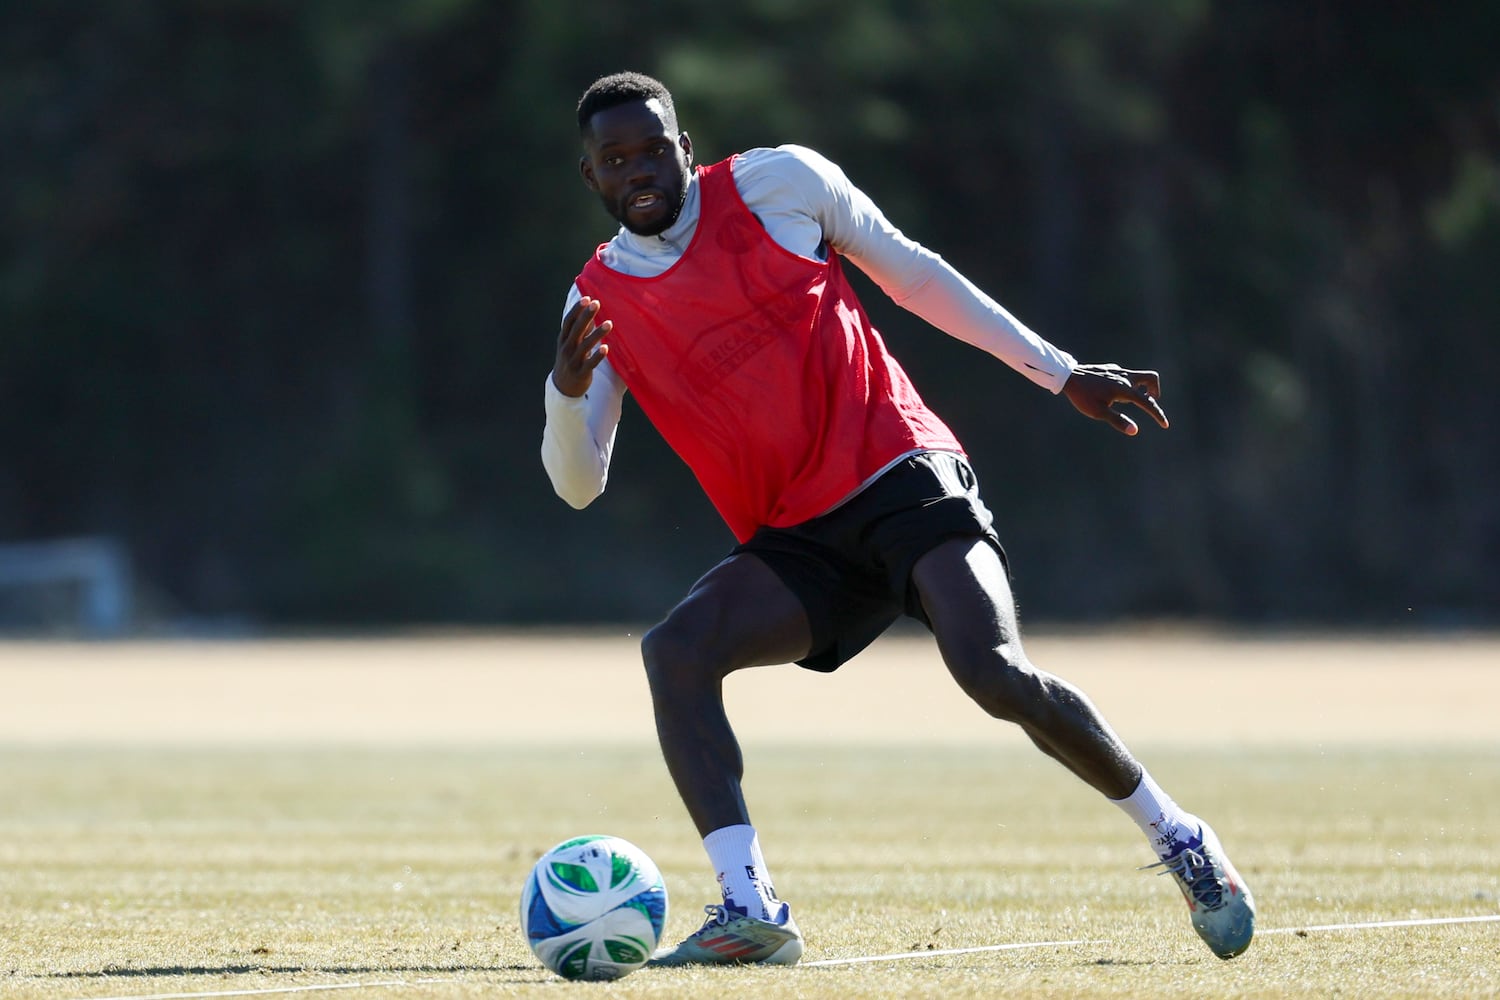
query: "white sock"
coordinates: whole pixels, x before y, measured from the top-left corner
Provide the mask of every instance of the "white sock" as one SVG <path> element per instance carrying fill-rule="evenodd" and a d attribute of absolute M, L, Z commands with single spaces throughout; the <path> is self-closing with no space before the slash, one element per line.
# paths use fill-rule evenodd
<path fill-rule="evenodd" d="M 1168 795 L 1163 791 L 1143 768 L 1140 781 L 1135 791 L 1128 798 L 1111 800 L 1133 819 L 1150 841 L 1158 856 L 1164 858 L 1171 854 L 1175 844 L 1197 835 L 1199 823 L 1196 817 L 1186 812 Z"/>
<path fill-rule="evenodd" d="M 763 856 L 756 831 L 752 826 L 743 824 L 721 828 L 710 833 L 703 842 L 721 888 L 724 901 L 746 911 L 750 916 L 770 920 L 780 906 Z"/>

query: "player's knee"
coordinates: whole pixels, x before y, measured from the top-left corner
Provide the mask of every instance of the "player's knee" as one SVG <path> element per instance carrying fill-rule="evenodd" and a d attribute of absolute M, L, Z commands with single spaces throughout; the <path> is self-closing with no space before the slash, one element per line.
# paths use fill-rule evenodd
<path fill-rule="evenodd" d="M 646 631 L 641 640 L 641 656 L 649 682 L 654 687 L 660 683 L 670 681 L 670 676 L 682 659 L 680 644 L 667 623 L 663 622 Z"/>
<path fill-rule="evenodd" d="M 978 705 L 994 718 L 1015 722 L 1025 722 L 1042 709 L 1046 699 L 1045 677 L 1029 661 L 1017 645 L 1008 644 L 986 650 L 955 663 L 950 660 L 950 668 L 962 688 Z"/>
<path fill-rule="evenodd" d="M 710 654 L 699 631 L 678 617 L 670 617 L 646 632 L 641 641 L 642 658 L 649 683 L 654 690 L 673 688 L 681 689 L 684 685 L 708 675 L 705 669 Z"/>

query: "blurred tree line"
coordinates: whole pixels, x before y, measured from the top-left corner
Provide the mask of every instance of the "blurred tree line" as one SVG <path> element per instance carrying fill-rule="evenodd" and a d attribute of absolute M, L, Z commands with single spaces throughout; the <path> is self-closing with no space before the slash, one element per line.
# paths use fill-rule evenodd
<path fill-rule="evenodd" d="M 702 163 L 754 145 L 802 142 L 833 156 L 909 235 L 938 251 L 1036 329 L 1082 359 L 1160 368 L 1173 429 L 1126 440 L 893 306 L 865 281 L 866 304 L 929 400 L 967 441 L 1012 560 L 1025 616 L 1084 621 L 1139 616 L 1362 624 L 1494 623 L 1500 616 L 1500 459 L 1492 373 L 1500 369 L 1500 9 L 1490 0 L 1453 0 L 1436 13 L 1413 5 L 1245 0 L 746 0 L 738 4 L 532 0 L 42 0 L 0 12 L 0 541 L 99 533 L 122 539 L 162 616 L 288 625 L 636 621 L 654 618 L 733 542 L 685 470 L 628 403 L 608 493 L 582 514 L 554 498 L 540 465 L 541 393 L 569 280 L 614 226 L 577 178 L 576 97 L 598 74 L 635 67 L 667 81 Z"/>

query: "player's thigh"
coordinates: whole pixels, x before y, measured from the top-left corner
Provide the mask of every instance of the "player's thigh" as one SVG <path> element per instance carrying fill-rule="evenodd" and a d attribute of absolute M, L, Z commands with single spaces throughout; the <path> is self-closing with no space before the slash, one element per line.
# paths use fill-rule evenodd
<path fill-rule="evenodd" d="M 739 553 L 720 562 L 694 584 L 687 596 L 645 638 L 648 660 L 691 660 L 721 675 L 743 667 L 790 663 L 810 653 L 811 632 L 807 614 L 795 594 L 767 564 L 753 554 Z"/>
<path fill-rule="evenodd" d="M 1014 599 L 1004 562 L 993 546 L 981 537 L 959 537 L 942 542 L 919 559 L 913 569 L 912 579 L 946 664 L 964 686 L 991 671 L 1024 664 Z"/>

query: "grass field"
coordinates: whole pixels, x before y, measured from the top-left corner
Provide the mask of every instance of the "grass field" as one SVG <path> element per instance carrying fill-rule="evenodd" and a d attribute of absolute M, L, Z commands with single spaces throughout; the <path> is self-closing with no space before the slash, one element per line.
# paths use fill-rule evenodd
<path fill-rule="evenodd" d="M 712 886 L 700 846 L 658 760 L 632 636 L 439 637 L 337 642 L 0 645 L 0 998 L 245 995 L 370 997 L 703 996 L 742 991 L 773 997 L 1500 997 L 1500 638 L 1271 638 L 1165 631 L 1035 636 L 1033 658 L 1081 684 L 1177 799 L 1211 819 L 1258 897 L 1261 934 L 1245 957 L 1220 963 L 1195 939 L 1174 886 L 1137 870 L 1149 851 L 1126 819 L 1011 732 L 987 720 L 952 688 L 928 642 L 889 636 L 833 677 L 773 668 L 731 678 L 727 697 L 747 748 L 747 788 L 775 878 L 807 935 L 806 966 L 791 969 L 643 970 L 616 984 L 568 984 L 544 971 L 525 948 L 515 914 L 522 879 L 542 850 L 574 833 L 611 832 L 644 846 L 665 872 L 672 901 L 668 939 L 695 930 Z"/>

